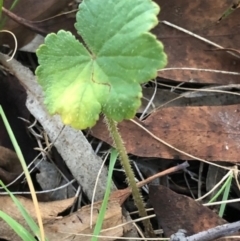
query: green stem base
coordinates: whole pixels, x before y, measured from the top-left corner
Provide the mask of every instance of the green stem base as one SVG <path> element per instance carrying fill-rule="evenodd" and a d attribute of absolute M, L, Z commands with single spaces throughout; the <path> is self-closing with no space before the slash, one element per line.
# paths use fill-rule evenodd
<path fill-rule="evenodd" d="M 136 207 L 138 208 L 139 214 L 142 217 L 147 217 L 147 213 L 144 204 L 139 190 L 136 184 L 134 173 L 131 167 L 125 147 L 123 143 L 123 141 L 119 132 L 118 131 L 116 122 L 110 118 L 109 118 L 105 116 L 106 123 L 115 145 L 115 147 L 119 153 L 120 160 L 126 174 L 128 184 L 132 190 L 132 194 Z M 152 227 L 151 223 L 149 219 L 144 219 L 143 222 L 144 227 L 147 233 L 150 237 L 155 237 L 154 231 Z"/>

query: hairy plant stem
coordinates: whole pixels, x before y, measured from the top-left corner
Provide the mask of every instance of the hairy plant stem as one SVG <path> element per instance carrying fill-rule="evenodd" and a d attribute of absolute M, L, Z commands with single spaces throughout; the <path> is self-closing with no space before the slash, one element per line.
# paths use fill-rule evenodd
<path fill-rule="evenodd" d="M 139 189 L 136 184 L 134 173 L 131 167 L 127 153 L 120 134 L 118 131 L 117 127 L 117 123 L 113 120 L 112 119 L 105 116 L 106 123 L 113 140 L 115 145 L 115 147 L 119 153 L 120 160 L 126 174 L 127 180 L 129 186 L 132 190 L 132 194 L 136 207 L 138 208 L 139 214 L 142 217 L 146 217 L 147 213 L 140 193 Z M 143 223 L 145 230 L 150 237 L 154 237 L 155 235 L 151 223 L 149 219 L 145 219 L 144 221 L 143 219 Z"/>

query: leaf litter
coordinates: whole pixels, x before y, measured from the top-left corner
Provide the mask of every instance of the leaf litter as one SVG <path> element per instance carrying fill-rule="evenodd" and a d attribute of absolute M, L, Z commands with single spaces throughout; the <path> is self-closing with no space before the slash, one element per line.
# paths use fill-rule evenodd
<path fill-rule="evenodd" d="M 231 5 L 233 1 L 217 1 L 213 3 L 206 1 L 201 1 L 201 6 L 196 3 L 190 3 L 186 0 L 179 1 L 177 6 L 170 1 L 166 3 L 158 0 L 162 13 L 160 20 L 166 22 L 158 25 L 156 31 L 163 42 L 169 58 L 168 70 L 159 72 L 158 82 L 171 84 L 173 91 L 169 91 L 167 87 L 162 87 L 168 96 L 173 96 L 168 101 L 179 96 L 179 93 L 187 93 L 183 90 L 178 89 L 178 84 L 184 82 L 183 87 L 196 89 L 213 87 L 224 85 L 234 84 L 236 86 L 228 88 L 230 93 L 238 93 L 238 84 L 239 74 L 233 74 L 239 72 L 239 59 L 228 52 L 233 52 L 236 56 L 239 50 L 238 41 L 239 36 L 236 25 L 239 15 L 237 11 L 221 21 L 217 26 L 216 22 L 225 10 Z M 237 152 L 239 147 L 238 118 L 239 99 L 236 95 L 229 101 L 230 94 L 226 94 L 228 100 L 217 102 L 220 97 L 216 93 L 211 100 L 211 95 L 202 95 L 206 92 L 200 92 L 199 98 L 194 104 L 190 95 L 181 98 L 182 102 L 174 101 L 167 107 L 163 107 L 158 111 L 152 113 L 142 121 L 147 128 L 156 130 L 155 134 L 180 149 L 221 165 L 227 161 L 229 166 L 238 162 Z M 151 146 L 155 141 L 130 122 L 122 123 L 125 129 L 123 136 L 131 141 L 125 140 L 126 147 L 130 149 L 129 153 L 142 157 L 147 156 L 151 162 L 151 157 L 157 157 L 160 163 L 162 157 L 178 162 L 182 159 L 192 160 L 189 157 L 159 143 Z M 216 47 L 178 30 L 175 25 L 184 28 L 188 31 L 204 37 L 222 47 L 220 52 Z M 197 221 L 198 213 L 205 213 L 202 208 L 196 215 L 188 209 L 185 213 L 193 214 L 191 218 L 195 233 L 203 225 Z M 172 209 L 176 208 L 176 197 L 167 197 L 168 189 L 164 189 L 160 199 L 174 200 Z M 102 128 L 102 133 L 95 136 L 110 144 L 105 133 Z M 162 215 L 166 219 L 171 212 L 171 207 L 165 203 L 168 212 Z M 225 222 L 217 218 L 212 222 L 212 226 Z M 205 219 L 210 220 L 214 212 L 210 210 Z M 219 72 L 203 71 L 207 69 L 219 70 Z M 95 135 L 97 130 L 93 129 L 88 133 Z M 181 215 L 181 210 L 176 210 L 173 217 L 177 214 Z M 207 220 L 203 224 L 209 227 Z M 192 230 L 190 224 L 186 229 Z M 181 207 L 184 211 L 186 203 Z M 165 23 L 172 23 L 171 27 Z M 156 102 L 160 98 L 156 95 Z M 220 179 L 216 179 L 211 182 L 216 182 Z M 173 226 L 174 221 L 168 225 Z M 185 227 L 181 223 L 180 228 Z M 170 161 L 164 159 L 165 163 Z M 234 189 L 236 194 L 238 189 Z M 152 111 L 156 108 L 153 106 Z"/>

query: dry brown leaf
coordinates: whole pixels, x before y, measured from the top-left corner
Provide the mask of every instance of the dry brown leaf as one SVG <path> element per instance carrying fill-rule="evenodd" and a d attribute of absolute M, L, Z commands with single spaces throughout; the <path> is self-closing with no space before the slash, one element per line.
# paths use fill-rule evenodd
<path fill-rule="evenodd" d="M 2 146 L 0 146 L 0 180 L 6 185 L 13 181 L 16 178 L 22 173 L 22 168 L 19 160 L 16 154 L 16 153 L 9 149 Z M 15 185 L 17 184 L 19 183 L 15 183 Z"/>
<path fill-rule="evenodd" d="M 91 237 L 82 234 L 92 234 L 93 232 L 102 202 L 95 202 L 93 208 L 93 225 L 90 229 L 90 204 L 67 216 L 63 217 L 57 217 L 57 214 L 72 204 L 73 199 L 66 200 L 44 203 L 40 203 L 40 209 L 41 209 L 45 232 L 50 241 L 68 241 L 66 240 L 84 241 L 91 240 Z M 105 212 L 104 222 L 102 228 L 101 236 L 113 236 L 113 239 L 105 238 L 99 240 L 115 240 L 115 238 L 120 237 L 132 228 L 132 224 L 122 225 L 130 217 L 124 217 L 127 215 L 123 215 L 121 205 L 131 193 L 131 189 L 127 188 L 126 189 L 114 191 L 111 194 L 106 213 Z M 2 211 L 5 212 L 25 227 L 27 227 L 26 224 L 21 215 L 12 201 L 8 196 L 0 196 L 0 207 L 3 207 Z M 182 169 L 188 166 L 187 162 L 186 162 L 175 167 L 172 167 L 149 178 L 138 183 L 139 188 L 156 178 Z M 20 240 L 4 221 L 0 220 L 0 227 L 4 230 L 1 230 L 0 238 L 4 238 L 8 240 Z M 36 220 L 34 208 L 31 200 L 19 196 L 18 198 L 35 220 Z M 119 225 L 121 227 L 115 227 Z"/>
<path fill-rule="evenodd" d="M 93 226 L 90 230 L 90 206 L 86 206 L 71 215 L 61 218 L 63 219 L 53 220 L 47 223 L 44 227 L 45 232 L 47 237 L 52 241 L 68 241 L 72 240 L 77 241 L 86 241 L 91 240 L 91 236 L 77 235 L 80 234 L 92 234 L 94 229 L 94 228 L 101 205 L 101 202 L 94 203 L 93 220 Z M 118 237 L 121 237 L 125 231 L 127 231 L 130 227 L 130 225 L 123 226 L 108 230 L 104 231 L 106 229 L 114 227 L 123 223 L 125 219 L 122 214 L 122 210 L 120 205 L 118 201 L 114 199 L 111 199 L 108 204 L 108 207 L 106 212 L 102 228 L 103 229 L 100 235 L 108 236 L 112 236 L 117 237 L 112 239 L 107 239 L 103 238 L 98 240 L 104 241 L 105 240 L 114 240 Z"/>
<path fill-rule="evenodd" d="M 39 205 L 41 212 L 43 223 L 45 223 L 51 220 L 55 220 L 56 219 L 58 214 L 62 212 L 66 209 L 71 206 L 74 200 L 74 198 L 73 198 L 65 200 L 50 202 L 40 202 Z M 1 211 L 5 212 L 22 225 L 30 231 L 24 219 L 21 214 L 12 200 L 9 196 L 0 196 L 0 203 Z M 1 226 L 0 238 L 3 238 L 7 240 L 12 240 L 16 241 L 21 240 L 7 224 L 1 219 L 0 220 L 0 228 Z M 34 206 L 32 201 L 23 197 L 19 196 L 17 196 L 18 199 L 23 205 L 35 221 L 37 220 Z"/>
<path fill-rule="evenodd" d="M 74 198 L 66 200 L 42 203 L 39 203 L 46 235 L 51 241 L 71 240 L 80 241 L 91 240 L 91 237 L 85 237 L 76 234 L 92 234 L 99 212 L 101 206 L 101 202 L 94 203 L 93 214 L 93 226 L 91 230 L 90 225 L 90 205 L 85 206 L 72 214 L 64 217 L 58 217 L 56 216 L 71 205 L 74 199 Z M 130 229 L 130 225 L 123 226 L 104 231 L 106 229 L 114 227 L 121 224 L 126 220 L 122 213 L 122 209 L 119 202 L 116 198 L 111 198 L 108 205 L 102 229 L 101 235 L 118 237 L 122 236 L 124 232 Z M 22 225 L 29 230 L 28 226 L 10 197 L 6 196 L 0 196 L 0 204 L 1 210 L 9 215 Z M 8 225 L 4 221 L 0 219 L 0 224 L 1 230 L 0 237 L 9 240 L 20 241 L 20 239 Z M 33 204 L 31 200 L 18 196 L 19 201 L 21 202 L 36 222 L 36 217 Z M 100 239 L 103 240 L 112 240 L 110 239 Z"/>
<path fill-rule="evenodd" d="M 239 162 L 240 140 L 240 105 L 232 105 L 230 106 L 214 106 L 192 107 L 171 107 L 159 110 L 151 115 L 144 121 L 139 123 L 155 135 L 177 148 L 194 156 L 212 161 L 222 161 Z M 180 159 L 193 159 L 190 157 L 186 156 L 159 142 L 138 126 L 130 121 L 124 121 L 119 124 L 119 129 L 122 136 L 128 153 L 144 157 L 156 157 Z M 95 127 L 90 132 L 93 136 L 102 140 L 112 145 L 112 143 L 104 123 L 100 120 Z"/>
<path fill-rule="evenodd" d="M 68 216 L 58 220 L 52 220 L 45 225 L 44 228 L 48 237 L 52 241 L 67 240 L 82 241 L 86 241 L 91 240 L 91 237 L 84 236 L 81 234 L 93 234 L 94 226 L 96 222 L 100 207 L 101 207 L 101 202 L 94 203 L 93 222 L 93 227 L 91 228 L 89 227 L 90 219 L 90 206 L 86 206 L 82 208 L 76 212 Z M 120 237 L 127 231 L 132 228 L 130 224 L 112 229 L 112 228 L 124 223 L 125 219 L 124 215 L 122 213 L 121 205 L 127 198 L 131 193 L 131 188 L 127 188 L 122 190 L 118 190 L 111 193 L 110 199 L 108 203 L 108 207 L 105 215 L 101 235 L 107 236 Z M 138 188 L 150 182 L 155 178 L 180 170 L 187 167 L 188 165 L 186 162 L 175 167 L 170 168 L 156 175 L 138 183 Z M 105 238 L 99 240 L 113 240 L 116 238 L 110 239 Z M 110 230 L 104 230 L 110 228 Z"/>
<path fill-rule="evenodd" d="M 224 219 L 220 218 L 216 213 L 192 199 L 186 196 L 178 194 L 172 191 L 168 188 L 163 186 L 155 186 L 151 185 L 149 194 L 151 203 L 153 205 L 160 227 L 162 227 L 166 238 L 175 233 L 180 229 L 185 229 L 187 232 L 187 236 L 189 236 L 208 229 L 227 223 Z M 217 240 L 226 241 L 234 240 L 235 239 L 222 238 Z"/>
<path fill-rule="evenodd" d="M 235 55 L 240 55 L 240 50 L 231 48 L 224 48 L 222 49 L 214 49 L 211 51 L 221 51 L 225 52 L 223 51 L 227 52 L 227 51 L 237 54 Z"/>
<path fill-rule="evenodd" d="M 193 68 L 214 69 L 228 71 L 239 72 L 240 63 L 239 58 L 233 56 L 226 52 L 221 51 L 209 51 L 217 48 L 196 38 L 164 24 L 160 21 L 167 21 L 203 37 L 220 45 L 224 48 L 240 49 L 240 35 L 238 23 L 240 19 L 240 15 L 237 10 L 227 18 L 218 23 L 218 20 L 225 10 L 232 4 L 232 0 L 221 0 L 211 1 L 205 0 L 197 1 L 181 0 L 177 1 L 171 0 L 167 1 L 163 0 L 155 0 L 161 7 L 161 11 L 159 15 L 160 24 L 154 30 L 158 37 L 164 44 L 166 52 L 168 56 L 168 64 L 167 68 L 179 68 L 186 67 Z M 232 83 L 239 83 L 239 76 L 187 70 L 171 70 L 167 71 L 160 71 L 159 76 L 166 78 L 185 82 L 189 81 L 209 83 L 227 84 Z"/>
<path fill-rule="evenodd" d="M 186 196 L 178 194 L 174 192 L 168 188 L 160 185 L 156 186 L 150 185 L 150 201 L 154 208 L 156 214 L 158 218 L 158 222 L 163 229 L 166 236 L 170 236 L 172 234 L 176 232 L 180 229 L 185 229 L 188 236 L 214 227 L 228 222 L 221 218 L 213 211 L 192 199 Z"/>
<path fill-rule="evenodd" d="M 12 11 L 14 13 L 19 16 L 28 20 L 36 20 L 34 21 L 41 20 L 51 17 L 55 15 L 64 9 L 72 0 L 66 0 L 62 1 L 54 0 L 45 0 L 41 1 L 29 0 L 21 0 Z M 6 22 L 3 28 L 7 30 L 11 31 L 16 35 L 18 42 L 18 47 L 24 46 L 32 40 L 36 34 L 32 31 L 22 26 L 16 22 L 10 19 L 3 14 L 3 17 L 6 17 Z M 13 40 L 11 35 L 5 33 L 1 33 L 0 44 L 9 44 L 12 46 L 14 46 Z M 3 5 L 6 9 L 10 8 L 14 1 L 15 0 L 10 0 L 8 1 L 4 1 Z"/>

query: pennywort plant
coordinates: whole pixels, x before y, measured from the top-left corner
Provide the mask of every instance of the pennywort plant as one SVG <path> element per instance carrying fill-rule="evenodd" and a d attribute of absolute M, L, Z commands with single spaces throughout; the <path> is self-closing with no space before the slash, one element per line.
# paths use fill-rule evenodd
<path fill-rule="evenodd" d="M 128 182 L 131 187 L 135 203 L 142 217 L 147 215 L 138 189 L 135 182 L 134 177 L 123 142 L 117 128 L 117 122 L 134 117 L 141 103 L 142 92 L 141 85 L 156 77 L 157 71 L 166 65 L 167 59 L 163 46 L 149 30 L 158 24 L 157 14 L 160 10 L 159 6 L 151 0 L 103 0 L 99 1 L 91 0 L 82 0 L 77 13 L 75 27 L 84 42 L 79 42 L 74 35 L 67 31 L 61 30 L 56 34 L 52 33 L 45 38 L 45 42 L 37 51 L 39 66 L 36 70 L 36 74 L 45 94 L 45 103 L 50 114 L 60 114 L 63 122 L 77 129 L 93 128 L 101 113 L 105 116 L 106 122 L 126 173 Z M 144 225 L 148 234 L 153 232 L 150 222 L 146 220 Z"/>

